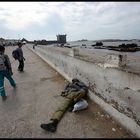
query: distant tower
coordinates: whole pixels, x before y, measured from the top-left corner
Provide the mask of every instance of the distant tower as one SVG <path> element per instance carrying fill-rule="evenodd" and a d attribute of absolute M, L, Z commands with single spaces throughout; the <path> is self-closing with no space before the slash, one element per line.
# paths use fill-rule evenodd
<path fill-rule="evenodd" d="M 57 42 L 60 43 L 66 43 L 66 34 L 64 35 L 56 35 L 57 37 Z"/>

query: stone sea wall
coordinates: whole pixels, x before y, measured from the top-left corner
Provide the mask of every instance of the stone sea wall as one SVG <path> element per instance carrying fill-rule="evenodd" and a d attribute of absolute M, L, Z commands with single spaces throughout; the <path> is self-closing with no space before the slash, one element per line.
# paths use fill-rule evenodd
<path fill-rule="evenodd" d="M 125 72 L 118 68 L 120 65 L 119 58 L 117 61 L 117 56 L 115 56 L 107 57 L 107 62 L 110 62 L 103 65 L 104 64 L 97 64 L 79 59 L 78 56 L 78 52 L 73 50 L 70 51 L 69 54 L 63 53 L 60 51 L 50 48 L 43 46 L 36 46 L 35 50 L 29 47 L 32 51 L 33 51 L 49 64 L 52 67 L 68 80 L 71 81 L 71 79 L 76 77 L 77 78 L 81 80 L 86 84 L 88 85 L 90 90 L 89 97 L 92 99 L 108 112 L 112 116 L 120 123 L 130 131 L 140 137 L 140 106 L 140 76 L 133 73 Z M 116 64 L 111 66 L 111 60 L 114 64 Z M 110 59 L 110 61 L 109 58 L 111 58 L 115 59 L 115 61 Z M 124 65 L 125 65 L 125 62 L 120 63 Z M 126 56 L 125 55 L 124 60 L 125 61 L 126 60 Z M 109 64 L 110 66 L 106 65 Z"/>

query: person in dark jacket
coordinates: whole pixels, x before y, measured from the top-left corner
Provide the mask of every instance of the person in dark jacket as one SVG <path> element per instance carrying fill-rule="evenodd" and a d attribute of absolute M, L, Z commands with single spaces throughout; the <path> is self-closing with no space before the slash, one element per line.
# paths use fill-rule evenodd
<path fill-rule="evenodd" d="M 74 104 L 80 100 L 81 98 L 86 97 L 86 96 L 88 92 L 88 88 L 84 83 L 79 80 L 75 78 L 73 80 L 72 78 L 72 83 L 68 83 L 65 87 L 63 92 L 62 90 L 61 96 L 65 97 L 64 100 L 64 101 L 57 109 L 52 116 L 50 120 L 51 122 L 47 124 L 41 124 L 40 127 L 45 130 L 47 131 L 54 132 L 56 131 L 57 127 L 58 124 L 65 112 L 70 108 L 70 111 L 72 111 L 71 107 L 72 109 L 74 105 Z"/>
<path fill-rule="evenodd" d="M 4 54 L 5 50 L 5 47 L 0 45 L 0 93 L 2 97 L 2 99 L 4 102 L 7 98 L 4 87 L 4 77 L 6 77 L 9 81 L 11 85 L 11 86 L 15 88 L 16 86 L 16 84 L 13 78 L 12 77 L 13 74 L 11 65 L 10 60 L 8 56 L 9 55 Z"/>
<path fill-rule="evenodd" d="M 20 42 L 18 42 L 17 46 L 18 44 L 18 48 L 16 49 L 18 53 L 19 57 L 18 58 L 19 63 L 18 70 L 22 72 L 23 72 L 24 68 L 24 64 L 25 58 L 24 59 L 22 48 L 23 44 Z"/>

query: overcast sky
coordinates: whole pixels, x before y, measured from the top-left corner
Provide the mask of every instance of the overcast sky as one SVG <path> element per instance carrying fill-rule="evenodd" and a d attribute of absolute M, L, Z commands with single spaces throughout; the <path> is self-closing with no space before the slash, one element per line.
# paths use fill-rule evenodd
<path fill-rule="evenodd" d="M 23 37 L 29 40 L 43 39 L 50 40 L 56 40 L 56 34 L 67 34 L 67 41 L 73 41 L 83 39 L 93 40 L 102 39 L 140 39 L 140 2 L 0 2 L 0 37 L 12 39 L 13 38 L 18 39 Z"/>

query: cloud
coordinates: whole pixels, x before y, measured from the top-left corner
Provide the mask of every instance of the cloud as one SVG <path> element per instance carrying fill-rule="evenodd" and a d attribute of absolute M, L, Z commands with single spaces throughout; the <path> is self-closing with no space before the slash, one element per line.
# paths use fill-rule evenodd
<path fill-rule="evenodd" d="M 136 2 L 78 2 L 0 2 L 0 23 L 1 25 L 0 30 L 2 29 L 6 31 L 6 34 L 18 36 L 10 33 L 15 31 L 15 34 L 19 33 L 23 36 L 30 38 L 47 38 L 51 39 L 51 38 L 55 39 L 57 34 L 67 34 L 70 40 L 77 40 L 85 37 L 89 39 L 106 38 L 106 37 L 110 38 L 115 36 L 119 38 L 119 33 L 121 37 L 126 37 L 131 34 L 132 38 L 135 37 L 140 37 L 140 31 L 139 27 L 140 19 L 139 14 L 140 16 L 140 3 Z M 124 32 L 121 35 L 120 32 Z"/>
<path fill-rule="evenodd" d="M 11 2 L 12 3 L 8 2 L 2 2 L 0 6 L 0 7 L 4 9 L 4 10 L 0 12 L 0 19 L 3 18 L 5 18 L 6 23 L 5 25 L 8 29 L 13 30 L 18 30 L 23 29 L 27 27 L 31 24 L 35 22 L 39 24 L 43 23 L 41 21 L 45 20 L 47 18 L 47 14 L 42 12 L 43 13 L 37 13 L 38 10 L 41 10 L 41 7 L 37 4 L 39 3 L 21 2 L 15 2 L 17 3 Z"/>

